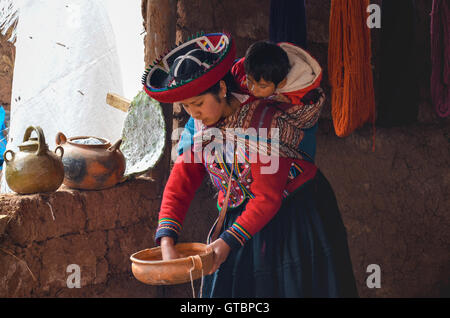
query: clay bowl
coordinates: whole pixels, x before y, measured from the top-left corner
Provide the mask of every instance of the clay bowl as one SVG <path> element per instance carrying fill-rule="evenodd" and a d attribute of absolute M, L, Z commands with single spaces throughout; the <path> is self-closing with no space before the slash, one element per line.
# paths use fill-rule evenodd
<path fill-rule="evenodd" d="M 130 259 L 132 263 L 132 272 L 136 279 L 146 284 L 153 285 L 170 285 L 186 283 L 191 281 L 191 277 L 190 273 L 192 270 L 192 280 L 201 278 L 203 269 L 203 275 L 207 275 L 211 269 L 213 264 L 213 251 L 204 244 L 200 243 L 181 243 L 174 245 L 181 258 L 167 261 L 162 260 L 161 248 L 157 247 L 140 251 L 131 255 Z"/>

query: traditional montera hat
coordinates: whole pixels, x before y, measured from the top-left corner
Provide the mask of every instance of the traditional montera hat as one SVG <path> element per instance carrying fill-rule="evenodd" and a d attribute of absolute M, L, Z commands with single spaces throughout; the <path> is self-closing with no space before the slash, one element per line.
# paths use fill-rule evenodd
<path fill-rule="evenodd" d="M 198 33 L 197 35 L 164 54 L 154 61 L 144 74 L 142 80 L 146 93 L 151 97 L 161 102 L 170 103 L 175 102 L 198 95 L 211 87 L 224 77 L 231 68 L 235 59 L 236 50 L 234 41 L 229 34 L 223 33 L 216 33 L 206 34 Z"/>

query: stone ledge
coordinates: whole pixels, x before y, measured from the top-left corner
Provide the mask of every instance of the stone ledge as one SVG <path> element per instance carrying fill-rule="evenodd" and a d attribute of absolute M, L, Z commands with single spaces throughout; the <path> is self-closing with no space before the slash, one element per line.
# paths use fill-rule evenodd
<path fill-rule="evenodd" d="M 81 287 L 106 284 L 110 276 L 127 274 L 132 276 L 129 255 L 141 249 L 154 246 L 153 238 L 157 223 L 159 203 L 155 182 L 145 178 L 138 178 L 108 189 L 97 191 L 78 191 L 63 186 L 55 193 L 26 195 L 5 194 L 0 196 L 0 297 L 51 297 L 67 287 L 67 265 L 78 264 L 81 270 Z"/>
<path fill-rule="evenodd" d="M 0 215 L 4 215 L 0 221 L 0 236 L 7 235 L 9 240 L 14 244 L 25 247 L 34 242 L 39 242 L 69 234 L 112 229 L 127 226 L 150 217 L 150 212 L 158 209 L 158 196 L 155 190 L 155 183 L 143 178 L 137 178 L 136 180 L 125 182 L 114 187 L 99 191 L 83 191 L 71 189 L 63 186 L 56 192 L 48 194 L 19 195 L 11 194 L 0 195 Z"/>
<path fill-rule="evenodd" d="M 47 194 L 21 195 L 5 194 L 0 196 L 0 297 L 117 297 L 128 297 L 133 294 L 142 297 L 192 297 L 190 284 L 171 286 L 148 286 L 136 280 L 131 271 L 130 255 L 140 250 L 153 247 L 159 207 L 161 199 L 155 189 L 159 187 L 150 179 L 141 177 L 112 188 L 99 191 L 82 191 L 70 189 L 63 186 L 55 193 Z M 206 180 L 198 191 L 195 201 L 202 204 L 193 204 L 185 220 L 185 229 L 180 237 L 180 241 L 204 241 L 217 213 L 216 207 Z M 81 281 L 81 288 L 67 288 L 67 267 L 70 263 L 80 265 Z"/>

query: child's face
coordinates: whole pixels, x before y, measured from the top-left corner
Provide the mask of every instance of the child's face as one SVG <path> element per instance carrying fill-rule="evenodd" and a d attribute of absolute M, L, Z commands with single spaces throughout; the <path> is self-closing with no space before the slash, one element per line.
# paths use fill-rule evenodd
<path fill-rule="evenodd" d="M 265 98 L 270 96 L 274 94 L 276 87 L 274 83 L 266 81 L 261 77 L 259 81 L 257 81 L 250 75 L 246 75 L 247 86 L 252 95 L 258 98 Z"/>

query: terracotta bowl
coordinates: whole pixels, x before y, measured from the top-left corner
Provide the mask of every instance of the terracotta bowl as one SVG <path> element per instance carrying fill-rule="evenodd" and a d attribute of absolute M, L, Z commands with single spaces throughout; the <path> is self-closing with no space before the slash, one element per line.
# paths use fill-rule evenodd
<path fill-rule="evenodd" d="M 213 264 L 213 252 L 211 248 L 208 248 L 206 244 L 198 243 L 178 243 L 175 247 L 181 258 L 167 261 L 162 260 L 161 248 L 157 247 L 140 251 L 131 255 L 130 259 L 132 263 L 132 272 L 136 279 L 146 284 L 153 285 L 170 285 L 186 283 L 191 281 L 191 277 L 190 273 L 192 270 L 192 280 L 201 278 L 203 269 L 203 275 L 207 275 L 211 269 Z"/>

